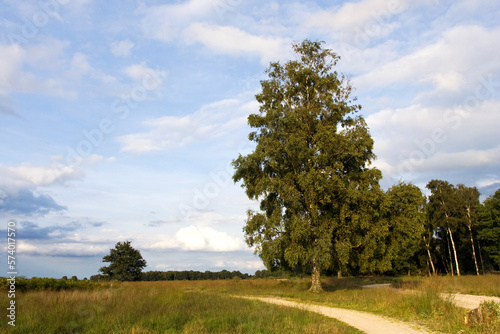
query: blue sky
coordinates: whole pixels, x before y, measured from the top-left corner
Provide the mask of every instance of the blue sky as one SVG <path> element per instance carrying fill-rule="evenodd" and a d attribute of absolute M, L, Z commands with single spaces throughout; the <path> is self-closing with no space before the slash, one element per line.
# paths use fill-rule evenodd
<path fill-rule="evenodd" d="M 320 1 L 254 1 L 232 0 L 145 1 L 50 0 L 28 1 L 3 0 L 0 7 L 0 221 L 17 220 L 18 273 L 28 276 L 89 276 L 97 273 L 103 256 L 119 241 L 130 240 L 148 262 L 147 270 L 237 270 L 250 273 L 263 268 L 260 259 L 246 246 L 242 230 L 247 210 L 258 206 L 247 199 L 242 188 L 232 182 L 231 160 L 252 150 L 246 118 L 259 110 L 255 98 L 270 62 L 292 60 L 291 44 L 305 39 L 322 40 L 342 58 L 336 70 L 350 75 L 364 116 L 375 141 L 376 166 L 382 170 L 384 189 L 403 179 L 423 188 L 433 178 L 478 187 L 485 198 L 500 187 L 500 23 L 500 4 L 495 0 L 416 1 L 402 0 Z"/>

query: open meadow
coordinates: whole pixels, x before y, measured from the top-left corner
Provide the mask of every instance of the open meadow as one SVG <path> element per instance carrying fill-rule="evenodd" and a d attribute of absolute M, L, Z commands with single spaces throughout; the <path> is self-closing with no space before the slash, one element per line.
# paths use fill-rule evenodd
<path fill-rule="evenodd" d="M 8 328 L 7 321 L 3 321 L 0 328 L 1 332 L 24 333 L 359 333 L 359 331 L 338 321 L 307 311 L 267 304 L 259 301 L 242 299 L 237 296 L 272 296 L 314 304 L 364 311 L 421 325 L 431 330 L 444 333 L 500 333 L 500 320 L 498 316 L 476 325 L 464 325 L 466 310 L 455 306 L 448 300 L 440 298 L 439 293 L 463 293 L 494 296 L 500 296 L 500 275 L 479 276 L 418 278 L 412 277 L 394 278 L 378 277 L 337 279 L 331 278 L 323 279 L 324 293 L 308 293 L 310 279 L 293 279 L 286 280 L 264 279 L 201 281 L 132 282 L 107 284 L 90 289 L 70 289 L 58 291 L 45 290 L 20 292 L 16 294 L 17 308 L 16 328 Z M 390 287 L 363 290 L 362 285 L 392 283 Z M 1 294 L 0 299 L 3 306 L 8 302 L 6 294 Z"/>

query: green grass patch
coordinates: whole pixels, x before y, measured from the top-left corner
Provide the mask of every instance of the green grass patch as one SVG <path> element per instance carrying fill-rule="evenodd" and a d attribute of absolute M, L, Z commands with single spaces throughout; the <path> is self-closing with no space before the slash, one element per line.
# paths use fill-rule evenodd
<path fill-rule="evenodd" d="M 500 275 L 493 275 L 475 276 L 472 275 L 468 276 L 440 276 L 429 278 L 422 280 L 427 284 L 431 284 L 436 287 L 442 292 L 451 293 L 457 293 L 478 295 L 493 296 L 500 297 Z"/>
<path fill-rule="evenodd" d="M 17 315 L 15 328 L 9 328 L 11 333 L 360 333 L 354 329 L 340 322 L 309 312 L 266 304 L 256 301 L 234 298 L 224 292 L 217 291 L 226 284 L 208 286 L 199 284 L 171 284 L 176 282 L 137 282 L 117 284 L 115 288 L 92 291 L 75 290 L 49 291 L 32 291 L 16 294 Z M 0 331 L 5 332 L 8 326 L 5 320 L 0 325 Z M 7 295 L 0 297 L 2 305 L 8 305 Z"/>

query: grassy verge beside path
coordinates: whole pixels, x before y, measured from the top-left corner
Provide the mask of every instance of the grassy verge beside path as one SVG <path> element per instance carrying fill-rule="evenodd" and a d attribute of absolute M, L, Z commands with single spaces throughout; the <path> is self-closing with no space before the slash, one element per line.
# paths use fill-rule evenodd
<path fill-rule="evenodd" d="M 500 275 L 495 275 L 475 276 L 472 275 L 468 276 L 439 276 L 428 278 L 414 279 L 416 278 L 403 278 L 397 281 L 393 286 L 401 288 L 406 288 L 413 289 L 418 288 L 422 284 L 432 285 L 436 289 L 444 293 L 454 293 L 489 296 L 500 297 Z"/>

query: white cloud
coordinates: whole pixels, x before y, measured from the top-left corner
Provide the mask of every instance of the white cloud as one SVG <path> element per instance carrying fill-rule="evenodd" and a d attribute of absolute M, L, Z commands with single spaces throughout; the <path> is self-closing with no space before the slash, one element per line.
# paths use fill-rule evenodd
<path fill-rule="evenodd" d="M 69 43 L 49 38 L 41 40 L 43 43 L 23 46 L 17 44 L 3 45 L 0 44 L 0 54 L 2 54 L 2 61 L 0 64 L 0 93 L 5 92 L 33 92 L 64 96 L 68 94 L 62 81 L 58 78 L 54 79 L 59 71 L 67 69 L 64 57 L 64 50 L 69 44 Z M 50 71 L 52 76 L 41 76 L 38 71 Z"/>
<path fill-rule="evenodd" d="M 75 75 L 80 76 L 86 75 L 90 73 L 92 70 L 92 68 L 88 61 L 88 59 L 86 55 L 80 52 L 76 52 L 73 56 L 70 65 L 71 63 L 70 72 Z"/>
<path fill-rule="evenodd" d="M 183 3 L 146 7 L 142 6 L 137 11 L 138 14 L 142 14 L 144 17 L 141 23 L 142 29 L 146 37 L 162 41 L 167 42 L 178 36 L 180 31 L 193 20 L 214 13 L 214 4 L 213 0 L 191 0 Z"/>
<path fill-rule="evenodd" d="M 83 174 L 83 169 L 67 166 L 59 166 L 55 165 L 49 166 L 34 166 L 30 164 L 23 164 L 15 167 L 4 167 L 0 166 L 0 170 L 4 173 L 10 174 L 11 177 L 25 180 L 37 186 L 48 186 L 54 184 L 63 184 L 69 180 L 82 178 Z"/>
<path fill-rule="evenodd" d="M 260 57 L 262 63 L 266 64 L 270 61 L 289 57 L 290 53 L 290 46 L 292 43 L 291 39 L 271 36 L 258 36 L 250 34 L 238 28 L 230 26 L 221 26 L 204 23 L 193 23 L 185 30 L 184 35 L 189 42 L 197 42 L 201 43 L 213 51 L 219 53 L 239 56 L 242 55 L 252 55 Z"/>
<path fill-rule="evenodd" d="M 63 156 L 57 156 L 51 157 L 53 161 L 50 165 L 36 165 L 29 163 L 25 163 L 15 166 L 4 166 L 0 165 L 0 189 L 3 200 L 8 196 L 14 200 L 34 201 L 35 204 L 42 204 L 59 208 L 60 206 L 56 204 L 50 196 L 40 191 L 41 186 L 47 188 L 57 185 L 62 186 L 67 186 L 70 181 L 81 180 L 85 177 L 84 167 L 92 165 L 100 161 L 105 161 L 112 162 L 113 158 L 106 159 L 98 155 L 92 155 L 85 158 L 80 158 L 79 162 L 79 166 L 70 166 L 62 164 Z M 25 203 L 25 207 L 29 207 L 29 203 Z"/>
<path fill-rule="evenodd" d="M 25 48 L 25 57 L 26 63 L 33 68 L 38 69 L 55 71 L 59 70 L 65 66 L 64 63 L 65 50 L 71 43 L 51 38 L 44 38 L 40 44 L 28 45 Z"/>
<path fill-rule="evenodd" d="M 42 43 L 33 45 L 21 46 L 14 44 L 8 46 L 0 45 L 0 54 L 2 54 L 2 61 L 0 65 L 0 92 L 17 92 L 30 93 L 34 92 L 43 94 L 60 96 L 73 98 L 77 94 L 71 89 L 82 76 L 91 74 L 95 77 L 102 77 L 108 79 L 98 71 L 94 70 L 89 63 L 86 55 L 80 52 L 76 52 L 71 59 L 67 59 L 64 51 L 69 43 L 52 39 L 43 39 Z"/>
<path fill-rule="evenodd" d="M 46 244 L 47 243 L 39 244 L 32 243 L 25 241 L 19 241 L 17 246 L 19 251 L 25 255 L 48 256 L 80 257 L 85 256 L 97 256 L 110 251 L 108 246 L 76 242 L 65 242 Z"/>
<path fill-rule="evenodd" d="M 483 188 L 491 186 L 498 184 L 500 184 L 500 178 L 497 176 L 486 176 L 486 177 L 479 179 L 476 184 L 478 188 Z"/>
<path fill-rule="evenodd" d="M 192 225 L 182 228 L 177 231 L 174 238 L 170 237 L 164 237 L 157 241 L 151 244 L 150 249 L 169 249 L 178 248 L 185 251 L 204 251 L 225 252 L 236 251 L 244 249 L 244 242 L 239 238 L 231 235 L 225 232 L 219 231 L 209 226 L 195 225 Z"/>
<path fill-rule="evenodd" d="M 256 101 L 247 102 L 234 99 L 217 102 L 204 106 L 198 111 L 192 114 L 178 117 L 174 116 L 167 116 L 149 120 L 143 123 L 151 129 L 147 132 L 128 135 L 119 137 L 119 141 L 122 145 L 122 150 L 137 153 L 141 153 L 158 150 L 167 150 L 176 147 L 181 147 L 201 139 L 215 138 L 220 136 L 245 125 L 249 114 L 257 111 L 258 106 Z"/>
<path fill-rule="evenodd" d="M 390 1 L 384 0 L 363 0 L 356 2 L 346 2 L 339 8 L 334 8 L 330 10 L 322 10 L 318 12 L 310 14 L 305 23 L 306 26 L 315 27 L 323 27 L 335 31 L 343 31 L 347 30 L 352 31 L 357 30 L 366 30 L 373 29 L 373 26 L 385 26 L 392 20 L 393 16 L 398 14 L 405 10 L 408 6 L 409 0 Z"/>
<path fill-rule="evenodd" d="M 241 239 L 231 236 L 225 232 L 221 232 L 207 226 L 194 226 L 193 225 L 180 229 L 176 234 L 176 239 L 183 250 L 193 250 L 224 251 L 234 251 L 242 249 L 244 245 Z"/>
<path fill-rule="evenodd" d="M 265 36 L 252 34 L 233 26 L 220 26 L 208 22 L 219 17 L 228 10 L 233 10 L 236 4 L 231 2 L 208 0 L 190 0 L 183 3 L 148 7 L 142 5 L 135 13 L 143 16 L 141 27 L 146 37 L 166 42 L 179 38 L 181 42 L 196 43 L 201 43 L 214 52 L 233 55 L 251 55 L 260 57 L 263 63 L 289 56 L 289 50 L 292 40 L 288 38 L 283 38 L 270 34 Z M 270 28 L 266 21 L 253 24 L 254 30 L 259 31 L 263 24 Z M 286 31 L 282 26 L 281 31 Z"/>
<path fill-rule="evenodd" d="M 412 105 L 406 108 L 396 109 L 386 109 L 367 117 L 367 122 L 370 127 L 375 143 L 374 149 L 379 159 L 373 164 L 382 169 L 385 176 L 389 176 L 397 179 L 403 174 L 414 174 L 432 171 L 455 170 L 470 170 L 481 167 L 489 167 L 500 164 L 499 148 L 500 136 L 496 128 L 500 101 L 492 100 L 481 101 L 476 98 L 474 108 L 470 108 L 465 104 L 453 107 L 424 107 L 420 105 Z"/>
<path fill-rule="evenodd" d="M 455 152 L 438 151 L 428 157 L 423 150 L 413 150 L 406 159 L 398 162 L 385 171 L 390 174 L 386 175 L 393 179 L 412 179 L 421 175 L 428 175 L 430 172 L 433 175 L 440 174 L 444 175 L 448 172 L 461 171 L 468 171 L 474 179 L 475 173 L 472 171 L 487 167 L 494 167 L 500 165 L 500 146 L 490 149 L 473 149 Z M 464 183 L 471 180 L 462 179 L 458 183 Z M 433 176 L 431 176 L 425 181 L 429 181 Z M 472 182 L 477 183 L 479 182 L 473 179 Z M 382 168 L 385 166 L 382 163 Z"/>
<path fill-rule="evenodd" d="M 115 56 L 119 56 L 124 57 L 129 56 L 133 47 L 134 47 L 134 43 L 127 39 L 127 40 L 118 41 L 111 44 L 111 51 Z"/>
<path fill-rule="evenodd" d="M 54 164 L 47 166 L 38 166 L 27 163 L 12 167 L 0 166 L 0 187 L 10 193 L 15 193 L 21 189 L 36 189 L 37 187 L 50 186 L 55 184 L 64 185 L 69 181 L 83 178 L 84 174 L 82 169 L 78 167 L 73 167 L 56 164 Z"/>
<path fill-rule="evenodd" d="M 500 29 L 490 30 L 483 27 L 472 26 L 457 26 L 445 31 L 437 42 L 427 45 L 412 53 L 380 65 L 369 72 L 356 78 L 356 86 L 360 89 L 380 88 L 391 85 L 400 84 L 413 85 L 417 84 L 434 83 L 437 88 L 460 88 L 463 82 L 476 82 L 479 78 L 499 69 L 497 46 L 496 41 L 500 40 Z"/>
<path fill-rule="evenodd" d="M 23 60 L 25 56 L 25 50 L 20 46 L 16 44 L 6 45 L 0 45 L 0 54 L 2 54 L 2 60 L 0 63 L 0 89 L 9 91 L 17 88 L 17 77 L 20 73 L 20 70 L 23 64 Z"/>
<path fill-rule="evenodd" d="M 454 71 L 443 73 L 437 73 L 429 75 L 429 79 L 434 85 L 438 91 L 447 91 L 445 90 L 454 91 L 458 91 L 464 86 L 465 82 L 463 75 Z"/>
<path fill-rule="evenodd" d="M 399 92 L 407 90 L 408 97 L 413 97 L 412 104 L 401 108 L 385 108 L 378 112 L 370 114 L 366 119 L 375 140 L 375 149 L 378 159 L 374 164 L 382 170 L 384 175 L 396 179 L 403 177 L 415 178 L 424 177 L 430 172 L 467 170 L 471 177 L 477 169 L 490 167 L 498 163 L 497 144 L 500 140 L 495 127 L 500 101 L 496 100 L 500 86 L 496 74 L 500 69 L 497 47 L 494 41 L 500 39 L 500 29 L 489 29 L 476 25 L 456 26 L 444 31 L 434 42 L 423 46 L 409 54 L 388 60 L 354 79 L 356 88 L 365 92 L 371 89 L 387 89 L 391 87 Z M 408 92 L 417 86 L 426 87 L 412 95 Z"/>
<path fill-rule="evenodd" d="M 468 150 L 460 152 L 441 152 L 436 154 L 430 158 L 422 165 L 422 169 L 429 171 L 432 170 L 446 170 L 469 169 L 477 167 L 483 167 L 496 166 L 500 165 L 500 146 L 490 149 L 486 149 Z"/>
<path fill-rule="evenodd" d="M 60 155 L 56 155 L 50 157 L 53 162 L 55 168 L 63 169 L 69 166 L 91 166 L 101 161 L 112 162 L 116 161 L 115 157 L 106 158 L 103 156 L 95 154 L 92 154 L 86 157 L 76 156 L 66 156 Z"/>
<path fill-rule="evenodd" d="M 215 262 L 214 266 L 220 268 L 239 268 L 249 270 L 258 270 L 265 269 L 265 266 L 264 266 L 262 261 L 236 261 L 226 260 L 224 261 L 220 260 Z"/>
<path fill-rule="evenodd" d="M 157 85 L 160 85 L 166 76 L 166 72 L 158 69 L 154 69 L 149 67 L 143 62 L 131 65 L 123 69 L 123 72 L 132 79 L 139 81 L 140 80 L 145 80 L 153 78 L 157 81 Z"/>

